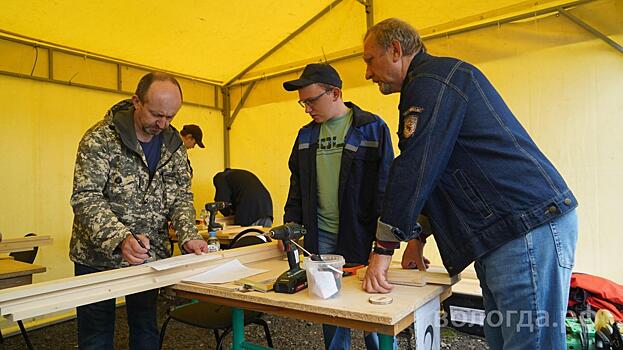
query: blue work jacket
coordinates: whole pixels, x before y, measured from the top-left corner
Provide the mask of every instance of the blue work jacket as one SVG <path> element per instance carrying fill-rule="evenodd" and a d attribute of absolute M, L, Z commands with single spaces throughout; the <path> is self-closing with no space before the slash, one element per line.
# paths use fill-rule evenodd
<path fill-rule="evenodd" d="M 339 208 L 339 228 L 336 254 L 344 256 L 346 262 L 367 264 L 375 234 L 376 226 L 391 164 L 394 156 L 388 127 L 381 118 L 363 110 L 350 102 L 346 102 L 347 107 L 351 108 L 353 112 L 352 123 L 347 132 L 343 149 L 339 174 L 338 204 Z M 308 230 L 304 240 L 304 248 L 313 253 L 318 253 L 317 191 L 316 152 L 318 146 L 320 124 L 311 122 L 299 130 L 289 161 L 289 167 L 291 172 L 289 193 L 285 207 L 284 222 L 293 222 L 302 223 Z"/>
<path fill-rule="evenodd" d="M 450 274 L 455 275 L 481 256 L 543 224 L 574 209 L 577 205 L 576 199 L 557 170 L 536 145 L 483 73 L 470 64 L 453 58 L 436 57 L 420 51 L 412 60 L 401 90 L 399 109 L 399 147 L 401 152 L 392 165 L 376 237 L 383 241 L 405 241 L 421 235 L 417 219 L 420 212 L 428 217 L 444 264 Z"/>

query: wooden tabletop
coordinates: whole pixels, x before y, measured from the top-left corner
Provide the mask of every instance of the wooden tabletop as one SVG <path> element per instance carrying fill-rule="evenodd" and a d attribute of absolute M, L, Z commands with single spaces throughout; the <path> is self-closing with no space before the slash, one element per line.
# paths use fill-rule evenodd
<path fill-rule="evenodd" d="M 416 287 L 396 285 L 390 295 L 394 301 L 387 305 L 372 305 L 368 300 L 371 295 L 362 290 L 360 281 L 354 275 L 342 279 L 342 290 L 339 296 L 324 300 L 310 296 L 307 289 L 294 294 L 251 292 L 244 293 L 237 291 L 238 286 L 233 283 L 218 285 L 198 285 L 182 283 L 170 287 L 178 296 L 203 300 L 225 305 L 320 323 L 327 323 L 347 327 L 379 332 L 386 334 L 395 335 L 413 323 L 414 313 L 416 309 L 437 296 L 442 300 L 451 294 L 451 286 L 431 285 Z M 288 269 L 287 261 L 272 259 L 251 264 L 248 267 L 266 268 L 271 271 L 252 277 L 258 281 L 276 277 Z"/>
<path fill-rule="evenodd" d="M 241 232 L 245 230 L 250 229 L 261 230 L 263 233 L 270 229 L 265 227 L 259 226 L 244 226 L 230 225 L 225 229 L 216 231 L 217 237 L 221 243 L 228 244 Z M 209 231 L 203 226 L 198 225 L 198 232 L 206 241 L 209 236 Z M 177 238 L 174 231 L 171 228 L 169 231 L 169 238 L 175 242 L 177 242 Z"/>
<path fill-rule="evenodd" d="M 27 275 L 31 275 L 35 273 L 39 273 L 47 271 L 45 267 L 38 265 L 26 263 L 10 259 L 0 259 L 0 279 L 4 279 L 23 276 Z"/>
<path fill-rule="evenodd" d="M 46 268 L 42 266 L 31 264 L 10 259 L 0 259 L 0 289 L 10 288 L 30 284 L 32 283 L 32 274 L 37 273 L 45 272 Z"/>

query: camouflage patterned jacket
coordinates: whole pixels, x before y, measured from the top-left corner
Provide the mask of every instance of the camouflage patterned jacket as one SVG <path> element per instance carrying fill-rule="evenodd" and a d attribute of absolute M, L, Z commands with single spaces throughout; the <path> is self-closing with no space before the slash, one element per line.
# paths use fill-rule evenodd
<path fill-rule="evenodd" d="M 180 246 L 192 239 L 201 239 L 195 225 L 195 211 L 193 205 L 193 195 L 190 189 L 190 174 L 187 162 L 187 153 L 179 134 L 172 126 L 163 131 L 163 143 L 160 160 L 151 181 L 145 156 L 135 134 L 133 122 L 134 109 L 130 100 L 125 100 L 112 107 L 103 119 L 86 132 L 79 145 L 75 168 L 71 204 L 75 214 L 70 245 L 70 259 L 77 263 L 100 269 L 116 268 L 129 265 L 122 258 L 118 245 L 132 232 L 149 236 L 151 259 L 170 257 L 167 234 L 167 221 L 171 221 L 178 237 Z"/>

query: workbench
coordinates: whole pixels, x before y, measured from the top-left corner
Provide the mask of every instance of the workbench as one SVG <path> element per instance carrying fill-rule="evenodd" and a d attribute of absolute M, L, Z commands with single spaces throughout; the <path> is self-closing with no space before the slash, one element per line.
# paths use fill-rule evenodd
<path fill-rule="evenodd" d="M 396 335 L 419 319 L 416 325 L 416 344 L 420 346 L 426 343 L 426 349 L 439 349 L 439 315 L 440 301 L 451 295 L 451 287 L 446 285 L 429 285 L 418 287 L 396 285 L 391 293 L 386 295 L 393 297 L 393 303 L 386 305 L 374 305 L 369 302 L 369 297 L 376 294 L 369 294 L 362 290 L 360 281 L 355 276 L 343 277 L 341 294 L 336 297 L 324 300 L 311 297 L 306 289 L 295 294 L 286 294 L 271 292 L 265 293 L 254 291 L 244 293 L 237 290 L 239 286 L 233 283 L 217 285 L 201 285 L 181 283 L 172 286 L 168 289 L 180 297 L 200 300 L 233 307 L 233 349 L 263 349 L 263 347 L 245 342 L 244 337 L 243 310 L 251 310 L 280 316 L 380 333 L 381 349 L 392 349 L 392 336 Z M 288 268 L 287 262 L 280 257 L 248 264 L 249 267 L 269 269 L 270 271 L 251 277 L 258 281 L 276 277 Z"/>
<path fill-rule="evenodd" d="M 231 225 L 226 228 L 221 230 L 216 231 L 217 239 L 218 237 L 222 249 L 227 249 L 235 237 L 242 232 L 248 230 L 254 230 L 263 232 L 267 232 L 270 228 L 259 226 L 241 226 Z M 198 225 L 198 232 L 206 242 L 209 237 L 209 231 L 205 227 L 205 225 Z M 174 243 L 178 242 L 175 232 L 170 228 L 168 233 L 171 244 L 171 252 L 173 249 Z"/>
<path fill-rule="evenodd" d="M 46 268 L 42 266 L 18 261 L 11 259 L 0 259 L 0 289 L 10 288 L 13 287 L 30 284 L 32 283 L 32 274 L 37 273 L 45 272 Z"/>
<path fill-rule="evenodd" d="M 216 231 L 216 235 L 221 245 L 227 249 L 237 235 L 244 231 L 251 230 L 259 231 L 263 232 L 267 232 L 270 228 L 266 228 L 261 226 L 239 226 L 231 225 L 223 229 Z M 198 232 L 206 241 L 209 237 L 209 231 L 206 229 L 201 229 Z"/>
<path fill-rule="evenodd" d="M 35 273 L 41 273 L 46 271 L 45 267 L 38 265 L 17 261 L 10 258 L 5 259 L 0 259 L 0 289 L 10 288 L 24 285 L 28 285 L 32 283 L 32 275 Z M 27 349 L 33 349 L 32 345 L 29 339 L 25 328 L 21 320 L 17 322 L 21 333 L 26 343 Z"/>

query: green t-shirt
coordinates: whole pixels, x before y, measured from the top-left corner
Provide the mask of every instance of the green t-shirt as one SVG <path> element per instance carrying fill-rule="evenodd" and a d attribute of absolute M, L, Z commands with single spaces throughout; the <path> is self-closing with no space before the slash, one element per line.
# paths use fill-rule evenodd
<path fill-rule="evenodd" d="M 345 144 L 344 141 L 346 134 L 352 122 L 352 110 L 349 111 L 343 115 L 332 118 L 321 124 L 319 136 L 318 147 L 316 154 L 317 187 L 318 193 L 318 206 L 317 210 L 318 220 L 318 229 L 338 234 L 339 220 L 338 193 L 342 152 Z"/>

